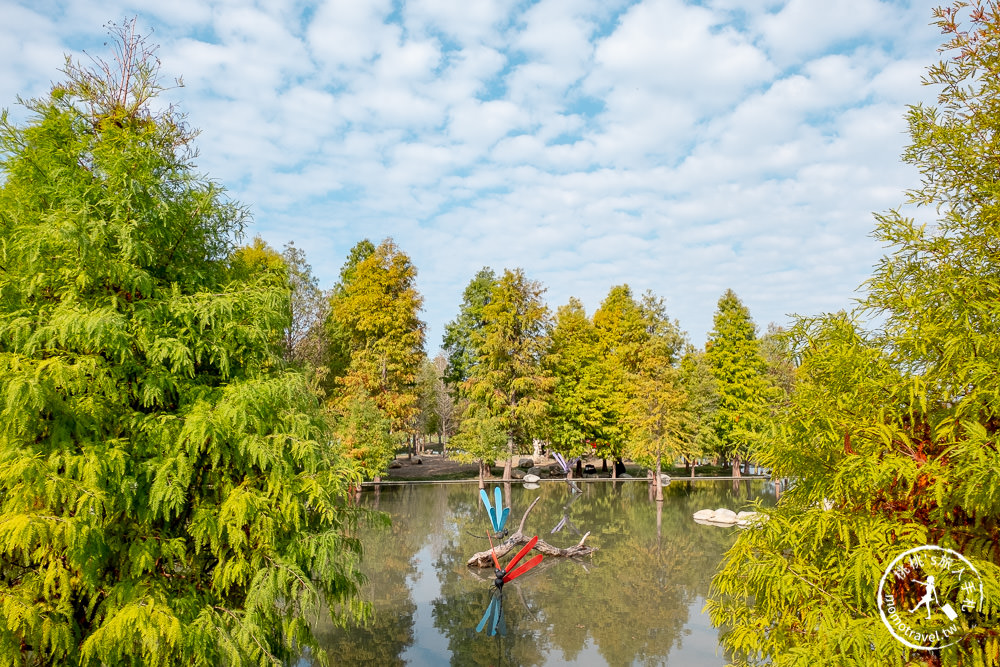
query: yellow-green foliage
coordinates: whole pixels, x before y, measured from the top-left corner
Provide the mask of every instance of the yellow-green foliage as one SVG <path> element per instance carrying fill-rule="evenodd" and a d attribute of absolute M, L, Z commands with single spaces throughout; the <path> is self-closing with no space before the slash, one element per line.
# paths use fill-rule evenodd
<path fill-rule="evenodd" d="M 751 443 L 762 429 L 767 413 L 767 407 L 775 393 L 767 377 L 768 368 L 756 335 L 756 327 L 747 308 L 732 290 L 728 290 L 720 297 L 714 319 L 713 329 L 709 334 L 705 355 L 713 376 L 716 393 L 716 404 L 711 416 L 717 452 L 725 459 L 733 459 L 736 466 L 749 452 Z"/>
<path fill-rule="evenodd" d="M 683 340 L 676 323 L 668 319 L 662 300 L 647 292 L 643 299 L 641 311 L 646 324 L 647 338 L 640 349 L 638 366 L 629 377 L 627 422 L 629 426 L 628 455 L 639 463 L 654 469 L 658 475 L 664 464 L 670 466 L 679 455 L 692 453 L 686 433 L 690 417 L 687 407 L 690 398 L 683 385 L 679 364 L 679 353 Z"/>
<path fill-rule="evenodd" d="M 155 115 L 144 102 L 157 92 L 155 60 L 127 25 L 119 33 L 123 71 L 106 74 L 130 79 L 117 98 L 102 73 L 67 63 L 68 82 L 47 98 L 25 102 L 34 115 L 22 128 L 0 122 L 3 182 L 0 195 L 0 665 L 284 664 L 312 641 L 304 618 L 309 609 L 338 603 L 342 611 L 357 612 L 355 561 L 360 547 L 348 534 L 354 515 L 345 508 L 344 487 L 358 476 L 332 448 L 316 397 L 300 374 L 282 371 L 274 346 L 287 322 L 288 288 L 266 268 L 233 270 L 227 261 L 247 213 L 191 170 L 190 134 L 172 109 Z"/>
<path fill-rule="evenodd" d="M 965 4 L 935 11 L 939 26 L 949 35 L 947 60 L 929 69 L 928 82 L 940 86 L 940 108 L 914 107 L 908 113 L 912 143 L 903 157 L 922 172 L 921 186 L 910 194 L 911 203 L 934 210 L 941 218 L 929 227 L 893 211 L 877 217 L 876 237 L 891 248 L 869 281 L 861 312 L 877 315 L 878 330 L 865 333 L 847 313 L 800 321 L 788 335 L 800 362 L 795 386 L 758 458 L 777 475 L 797 480 L 762 527 L 744 532 L 728 554 L 709 607 L 714 621 L 727 627 L 725 640 L 740 664 L 805 665 L 1000 665 L 1000 373 L 1000 201 L 996 178 L 1000 144 L 1000 12 L 995 1 L 969 12 L 970 28 L 958 27 Z M 912 547 L 934 544 L 961 552 L 982 573 L 984 605 L 960 615 L 961 640 L 942 651 L 911 651 L 895 640 L 881 622 L 876 599 L 881 574 L 894 558 Z"/>
<path fill-rule="evenodd" d="M 368 397 L 387 416 L 395 432 L 408 430 L 417 411 L 416 377 L 423 353 L 425 326 L 418 316 L 423 300 L 415 288 L 416 270 L 408 256 L 399 249 L 390 238 L 376 246 L 365 240 L 355 246 L 341 272 L 341 282 L 335 287 L 331 301 L 328 327 L 347 353 L 347 366 L 336 381 L 343 388 L 346 402 Z"/>
<path fill-rule="evenodd" d="M 507 434 L 509 443 L 508 455 L 513 455 L 513 442 L 527 442 L 532 428 L 536 428 L 545 411 L 544 393 L 551 388 L 552 379 L 541 366 L 551 324 L 550 312 L 542 299 L 544 289 L 539 282 L 527 279 L 522 269 L 507 269 L 493 287 L 488 303 L 482 309 L 482 326 L 473 334 L 473 346 L 478 353 L 465 384 L 470 403 L 466 418 L 479 422 L 490 422 Z M 482 434 L 480 426 L 473 429 Z"/>

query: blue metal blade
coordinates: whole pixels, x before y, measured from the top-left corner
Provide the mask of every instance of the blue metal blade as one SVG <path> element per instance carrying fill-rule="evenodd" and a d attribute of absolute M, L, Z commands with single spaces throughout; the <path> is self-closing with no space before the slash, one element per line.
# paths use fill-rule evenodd
<path fill-rule="evenodd" d="M 503 612 L 502 603 L 502 599 L 500 603 L 502 604 L 498 605 L 500 610 L 499 615 L 499 633 L 501 637 L 505 637 L 507 633 L 506 623 L 505 616 Z"/>
<path fill-rule="evenodd" d="M 499 524 L 499 520 L 497 516 L 497 509 L 492 507 L 491 507 L 488 512 L 494 532 L 500 532 Z"/>
<path fill-rule="evenodd" d="M 491 613 L 494 609 L 496 605 L 497 599 L 494 595 L 491 600 L 481 620 L 477 626 L 476 631 L 481 632 L 485 627 L 488 619 Z"/>
<path fill-rule="evenodd" d="M 495 487 L 494 496 L 495 501 L 494 506 L 498 517 L 504 505 L 502 491 L 500 486 Z"/>
<path fill-rule="evenodd" d="M 480 491 L 480 495 L 487 511 L 489 511 L 491 506 L 489 500 L 488 496 L 485 490 L 481 489 Z"/>
<path fill-rule="evenodd" d="M 500 519 L 496 528 L 496 532 L 500 533 L 503 529 L 510 513 L 510 507 L 503 509 Z"/>
<path fill-rule="evenodd" d="M 492 601 L 496 603 L 494 609 L 494 617 L 492 627 L 490 632 L 490 636 L 495 636 L 497 631 L 497 627 L 501 617 L 502 613 L 501 600 L 503 599 L 496 595 Z"/>

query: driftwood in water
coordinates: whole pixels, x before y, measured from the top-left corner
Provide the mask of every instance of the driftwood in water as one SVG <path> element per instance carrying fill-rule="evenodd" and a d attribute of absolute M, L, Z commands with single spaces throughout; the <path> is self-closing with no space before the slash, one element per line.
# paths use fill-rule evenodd
<path fill-rule="evenodd" d="M 518 529 L 499 544 L 495 545 L 492 551 L 498 560 L 504 557 L 516 547 L 527 543 L 532 539 L 523 532 L 525 522 L 528 515 L 540 498 L 536 498 L 527 509 L 522 517 Z M 536 543 L 534 549 L 543 554 L 556 557 L 574 557 L 591 555 L 596 548 L 583 545 L 590 533 L 588 531 L 576 545 L 564 549 L 552 546 L 540 539 Z M 493 560 L 490 549 L 474 554 L 467 562 L 468 567 L 493 567 Z"/>

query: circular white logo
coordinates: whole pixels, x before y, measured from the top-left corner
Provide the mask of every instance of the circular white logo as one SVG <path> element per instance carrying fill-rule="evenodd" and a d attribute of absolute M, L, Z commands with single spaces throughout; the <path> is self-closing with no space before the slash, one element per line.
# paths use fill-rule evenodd
<path fill-rule="evenodd" d="M 978 571 L 966 558 L 956 551 L 932 545 L 927 545 L 908 550 L 895 558 L 887 567 L 881 579 L 878 591 L 878 605 L 882 621 L 897 640 L 909 647 L 919 650 L 927 650 L 943 648 L 959 641 L 969 626 L 963 615 L 983 610 L 983 583 Z"/>

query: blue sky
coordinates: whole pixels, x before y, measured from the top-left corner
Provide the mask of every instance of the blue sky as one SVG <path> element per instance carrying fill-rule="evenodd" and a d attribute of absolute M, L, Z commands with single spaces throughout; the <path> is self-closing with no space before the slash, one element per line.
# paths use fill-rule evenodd
<path fill-rule="evenodd" d="M 883 250 L 871 239 L 872 213 L 900 206 L 918 174 L 898 160 L 906 141 L 905 105 L 933 100 L 934 92 L 920 84 L 925 67 L 939 57 L 930 3 L 869 0 L 423 0 L 247 1 L 179 0 L 163 3 L 112 0 L 0 2 L 0 103 L 16 120 L 25 118 L 15 96 L 39 96 L 58 78 L 63 55 L 104 54 L 105 22 L 135 16 L 143 33 L 152 29 L 166 82 L 182 75 L 185 86 L 167 94 L 200 130 L 198 167 L 253 210 L 255 222 L 249 230 L 279 248 L 291 240 L 304 249 L 323 287 L 332 286 L 349 249 L 360 239 L 393 237 L 418 267 L 430 355 L 438 349 L 444 324 L 456 315 L 464 286 L 481 266 L 521 268 L 545 285 L 552 310 L 576 295 L 592 313 L 612 286 L 628 282 L 636 293 L 653 289 L 697 346 L 704 343 L 718 298 L 728 287 L 736 290 L 760 327 L 848 307 Z"/>

